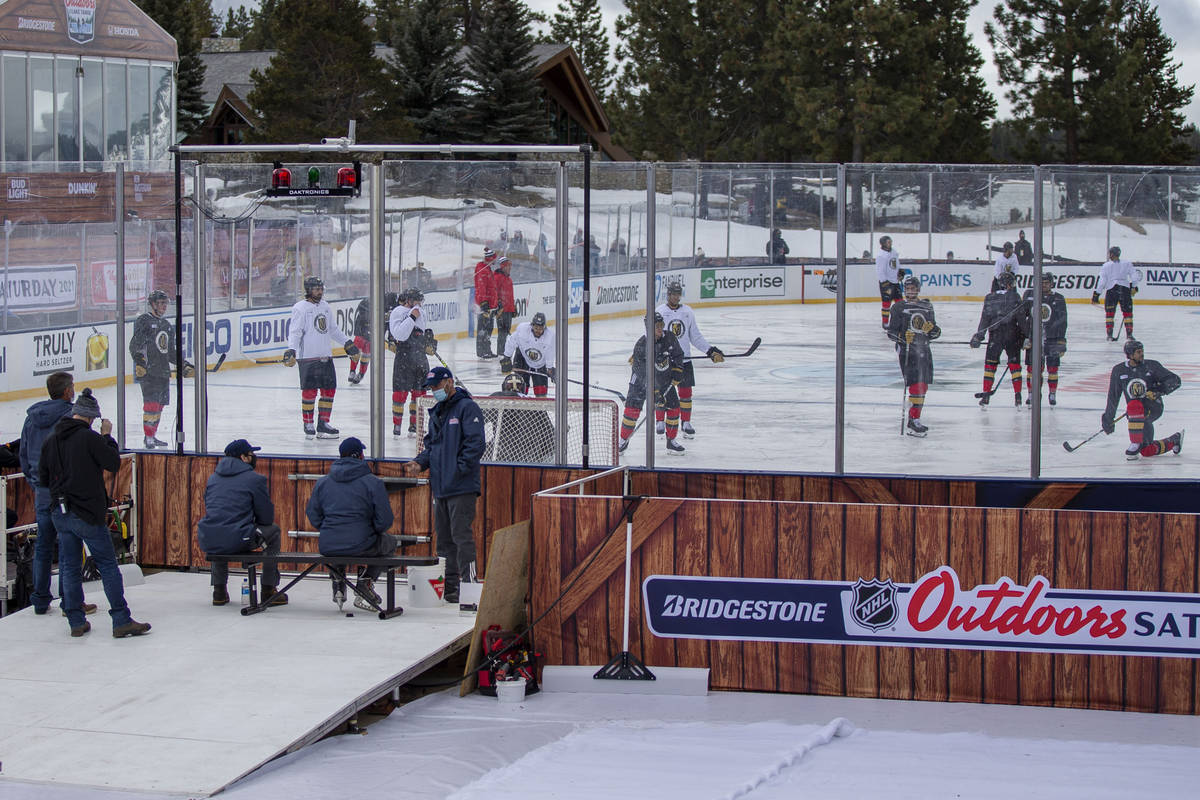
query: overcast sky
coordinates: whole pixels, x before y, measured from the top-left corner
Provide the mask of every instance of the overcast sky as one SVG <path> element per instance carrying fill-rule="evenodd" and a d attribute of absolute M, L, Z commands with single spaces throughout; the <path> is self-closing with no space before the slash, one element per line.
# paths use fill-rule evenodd
<path fill-rule="evenodd" d="M 1194 85 L 1200 89 L 1200 42 L 1194 34 L 1200 27 L 1200 0 L 1168 0 L 1157 7 L 1164 31 L 1175 41 L 1175 62 L 1181 65 L 1177 76 L 1183 85 Z M 1011 116 L 1011 108 L 997 82 L 997 74 L 992 58 L 992 52 L 983 32 L 984 24 L 992 18 L 992 11 L 996 4 L 995 0 L 982 0 L 971 12 L 967 27 L 975 37 L 977 46 L 984 57 L 983 75 L 997 102 L 997 117 L 1003 119 Z M 625 10 L 622 0 L 600 0 L 600 6 L 610 34 L 610 40 L 614 39 L 613 26 L 616 16 Z M 257 0 L 212 0 L 213 8 L 223 17 L 227 8 L 244 4 L 250 6 L 257 5 Z M 531 8 L 552 16 L 558 4 L 558 0 L 525 0 Z M 1186 112 L 1188 121 L 1200 124 L 1200 90 Z"/>

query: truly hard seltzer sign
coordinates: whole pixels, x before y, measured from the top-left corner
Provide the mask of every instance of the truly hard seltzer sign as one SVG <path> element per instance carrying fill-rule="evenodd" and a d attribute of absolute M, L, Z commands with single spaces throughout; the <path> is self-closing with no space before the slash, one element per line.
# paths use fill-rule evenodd
<path fill-rule="evenodd" d="M 952 567 L 940 566 L 910 585 L 875 578 L 846 582 L 651 575 L 643 581 L 643 598 L 649 630 L 657 636 L 671 638 L 817 643 L 1121 655 L 1200 657 L 1200 594 L 1054 589 L 1046 578 L 1037 575 L 1024 587 L 1007 577 L 988 585 L 964 588 Z"/>

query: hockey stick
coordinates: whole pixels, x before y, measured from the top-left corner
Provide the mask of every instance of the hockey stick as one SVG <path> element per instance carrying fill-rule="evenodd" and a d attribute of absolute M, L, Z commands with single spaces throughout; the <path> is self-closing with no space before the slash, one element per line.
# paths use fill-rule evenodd
<path fill-rule="evenodd" d="M 754 353 L 761 343 L 761 337 L 757 337 L 747 350 L 741 353 L 735 353 L 723 354 L 725 359 L 732 358 L 748 357 Z M 686 356 L 684 360 L 708 359 L 710 357 L 705 355 L 703 356 Z"/>
<path fill-rule="evenodd" d="M 626 396 L 618 391 L 600 386 L 594 383 L 590 384 L 584 384 L 583 382 L 573 379 L 567 378 L 568 382 L 583 386 L 583 385 L 587 385 L 592 388 L 597 389 L 616 395 L 623 403 L 626 402 Z"/>
<path fill-rule="evenodd" d="M 1094 433 L 1076 445 L 1072 446 L 1066 441 L 1063 442 L 1064 449 L 1068 452 L 1073 452 L 1105 431 L 1102 429 Z M 1127 416 L 1127 412 L 1114 419 L 1114 424 Z"/>
<path fill-rule="evenodd" d="M 452 376 L 454 374 L 454 370 L 449 365 L 435 349 L 433 354 L 444 367 L 451 372 Z M 469 391 L 469 387 L 456 375 L 454 377 L 455 385 Z"/>
<path fill-rule="evenodd" d="M 273 357 L 275 358 L 254 359 L 254 363 L 259 365 L 268 364 L 283 364 L 283 357 Z"/>
<path fill-rule="evenodd" d="M 990 398 L 999 389 L 1008 373 L 1010 364 L 1006 363 L 1003 371 L 999 379 L 995 381 L 992 390 L 975 393 L 975 398 L 980 399 L 986 397 Z"/>
<path fill-rule="evenodd" d="M 214 373 L 218 371 L 221 367 L 225 361 L 227 357 L 227 353 L 222 353 L 219 357 L 216 363 L 211 367 L 209 367 L 207 371 L 210 373 Z"/>

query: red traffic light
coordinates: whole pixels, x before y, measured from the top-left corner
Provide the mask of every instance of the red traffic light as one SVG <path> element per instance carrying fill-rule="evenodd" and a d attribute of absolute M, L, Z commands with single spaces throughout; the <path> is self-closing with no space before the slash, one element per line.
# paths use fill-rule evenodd
<path fill-rule="evenodd" d="M 336 184 L 338 188 L 354 188 L 357 184 L 357 176 L 355 170 L 350 167 L 343 167 L 338 169 L 336 177 Z"/>
<path fill-rule="evenodd" d="M 281 167 L 273 170 L 272 177 L 272 189 L 291 188 L 291 173 L 289 169 Z"/>

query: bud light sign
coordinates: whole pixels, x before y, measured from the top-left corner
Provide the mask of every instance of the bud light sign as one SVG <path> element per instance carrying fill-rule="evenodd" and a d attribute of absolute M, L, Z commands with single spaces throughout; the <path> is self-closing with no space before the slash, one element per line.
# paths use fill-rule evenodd
<path fill-rule="evenodd" d="M 1066 589 L 1054 589 L 1043 576 L 1035 576 L 1025 587 L 1005 577 L 993 584 L 964 588 L 952 568 L 942 565 L 910 585 L 874 578 L 848 582 L 670 576 L 652 575 L 642 583 L 647 624 L 654 635 L 667 638 L 825 643 L 1110 655 L 1200 657 L 1200 595 Z"/>

